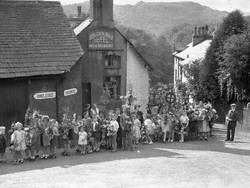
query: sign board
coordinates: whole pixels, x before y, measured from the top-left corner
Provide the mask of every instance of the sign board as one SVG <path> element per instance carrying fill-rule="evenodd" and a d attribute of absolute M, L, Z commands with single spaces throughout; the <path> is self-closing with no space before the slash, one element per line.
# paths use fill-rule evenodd
<path fill-rule="evenodd" d="M 46 92 L 42 93 L 38 93 L 34 94 L 34 98 L 37 100 L 50 99 L 56 98 L 56 92 Z"/>
<path fill-rule="evenodd" d="M 89 33 L 89 37 L 88 42 L 89 49 L 95 50 L 99 50 L 112 49 L 114 48 L 114 31 L 112 30 L 103 29 L 101 30 L 96 30 Z"/>
<path fill-rule="evenodd" d="M 77 88 L 71 88 L 73 89 L 64 90 L 64 96 L 69 96 L 77 94 L 78 91 Z"/>

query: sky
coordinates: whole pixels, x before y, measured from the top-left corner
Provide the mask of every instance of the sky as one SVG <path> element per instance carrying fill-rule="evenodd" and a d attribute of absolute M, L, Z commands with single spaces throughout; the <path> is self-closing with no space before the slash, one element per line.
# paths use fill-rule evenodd
<path fill-rule="evenodd" d="M 187 0 L 189 1 L 193 1 L 210 7 L 216 9 L 220 10 L 231 11 L 237 9 L 241 10 L 241 11 L 250 13 L 250 0 Z M 117 4 L 123 5 L 126 4 L 135 4 L 142 0 L 114 0 L 114 3 Z M 57 0 L 55 1 L 59 1 L 63 4 L 70 4 L 82 2 L 87 1 L 85 0 Z M 179 2 L 184 0 L 144 0 L 142 1 L 149 2 Z"/>

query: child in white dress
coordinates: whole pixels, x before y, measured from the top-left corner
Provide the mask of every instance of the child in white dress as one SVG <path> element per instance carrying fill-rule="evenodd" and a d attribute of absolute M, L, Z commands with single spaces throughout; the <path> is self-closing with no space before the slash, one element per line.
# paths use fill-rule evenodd
<path fill-rule="evenodd" d="M 78 139 L 78 144 L 82 155 L 85 155 L 86 154 L 87 140 L 87 131 L 86 133 L 83 126 L 82 126 L 80 127 L 79 128 L 79 134 L 78 132 L 79 136 Z"/>
<path fill-rule="evenodd" d="M 16 129 L 11 136 L 11 143 L 13 144 L 14 148 L 14 156 L 15 162 L 16 164 L 23 163 L 24 161 L 24 156 L 23 156 L 25 149 L 26 151 L 25 135 L 25 131 L 22 130 L 23 126 L 20 122 L 19 122 L 15 124 L 15 129 Z"/>

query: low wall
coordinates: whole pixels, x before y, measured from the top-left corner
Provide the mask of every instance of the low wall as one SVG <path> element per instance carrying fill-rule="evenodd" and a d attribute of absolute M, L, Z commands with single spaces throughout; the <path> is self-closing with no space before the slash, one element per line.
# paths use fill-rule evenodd
<path fill-rule="evenodd" d="M 244 108 L 243 113 L 243 126 L 249 128 L 250 128 L 250 108 Z"/>

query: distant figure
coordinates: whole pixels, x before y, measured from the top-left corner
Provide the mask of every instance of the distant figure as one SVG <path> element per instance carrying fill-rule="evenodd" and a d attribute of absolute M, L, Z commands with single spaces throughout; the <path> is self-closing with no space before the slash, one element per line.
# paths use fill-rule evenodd
<path fill-rule="evenodd" d="M 228 113 L 226 117 L 227 134 L 227 137 L 225 141 L 234 141 L 235 132 L 236 124 L 237 126 L 238 117 L 238 113 L 236 111 L 236 104 L 231 104 L 231 108 Z"/>

